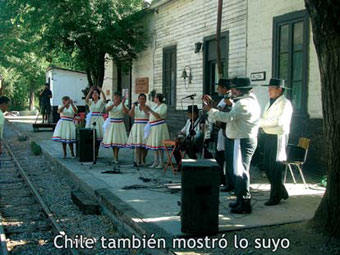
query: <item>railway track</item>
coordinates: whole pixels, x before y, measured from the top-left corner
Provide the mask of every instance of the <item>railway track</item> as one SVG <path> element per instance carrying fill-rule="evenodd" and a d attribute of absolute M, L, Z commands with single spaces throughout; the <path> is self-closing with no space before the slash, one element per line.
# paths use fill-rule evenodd
<path fill-rule="evenodd" d="M 75 255 L 79 254 L 77 250 L 73 249 L 63 250 L 59 250 L 54 247 L 53 242 L 54 236 L 58 234 L 65 235 L 65 231 L 60 226 L 50 210 L 45 203 L 23 167 L 20 164 L 8 144 L 4 143 L 3 152 L 0 156 L 0 231 L 1 246 L 0 254 L 6 255 L 9 254 L 47 254 L 51 255 L 56 254 L 70 254 Z"/>

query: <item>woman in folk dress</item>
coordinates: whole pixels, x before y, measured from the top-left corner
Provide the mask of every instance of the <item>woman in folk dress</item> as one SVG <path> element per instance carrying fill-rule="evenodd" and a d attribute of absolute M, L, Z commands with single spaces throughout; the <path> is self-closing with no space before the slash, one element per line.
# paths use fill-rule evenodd
<path fill-rule="evenodd" d="M 73 143 L 77 142 L 76 141 L 76 128 L 74 122 L 73 122 L 75 114 L 77 113 L 77 108 L 74 104 L 72 100 L 67 96 L 63 96 L 62 101 L 63 105 L 60 105 L 57 112 L 60 114 L 60 118 L 56 126 L 55 130 L 53 134 L 52 140 L 63 143 L 62 144 L 63 152 L 63 158 L 66 158 L 67 154 L 66 149 L 66 145 L 69 144 L 69 146 L 71 153 L 72 158 L 74 158 L 75 157 L 73 147 Z"/>
<path fill-rule="evenodd" d="M 169 134 L 167 124 L 165 123 L 165 119 L 167 115 L 167 106 L 163 103 L 164 97 L 162 94 L 157 94 L 154 98 L 155 106 L 153 107 L 145 106 L 150 115 L 149 122 L 150 128 L 150 132 L 147 139 L 146 148 L 150 150 L 154 150 L 154 163 L 149 167 L 154 168 L 163 168 L 163 150 L 167 149 L 163 146 L 163 140 L 169 140 Z"/>
<path fill-rule="evenodd" d="M 145 159 L 147 151 L 145 148 L 146 143 L 146 139 L 144 139 L 144 129 L 149 119 L 149 114 L 145 106 L 146 104 L 146 95 L 141 93 L 138 97 L 138 103 L 134 103 L 130 111 L 129 110 L 129 115 L 134 118 L 134 123 L 131 129 L 127 143 L 127 147 L 131 148 L 136 150 L 136 164 L 137 166 L 145 164 Z"/>
<path fill-rule="evenodd" d="M 125 125 L 123 120 L 124 114 L 128 114 L 128 110 L 125 105 L 125 98 L 121 101 L 121 95 L 118 91 L 114 95 L 113 102 L 109 102 L 106 106 L 106 111 L 109 112 L 110 123 L 106 128 L 104 132 L 102 144 L 105 148 L 113 148 L 114 158 L 114 163 L 119 164 L 118 158 L 119 148 L 126 147 L 127 137 Z"/>
<path fill-rule="evenodd" d="M 106 98 L 105 95 L 100 87 L 91 87 L 91 88 L 85 99 L 86 103 L 89 107 L 90 113 L 88 114 L 88 118 L 90 118 L 86 120 L 86 128 L 94 128 L 96 131 L 96 157 L 98 157 L 98 153 L 100 144 L 103 138 L 103 130 L 104 118 L 102 117 L 102 113 L 105 107 L 106 102 Z M 100 94 L 102 94 L 102 98 L 100 98 Z"/>

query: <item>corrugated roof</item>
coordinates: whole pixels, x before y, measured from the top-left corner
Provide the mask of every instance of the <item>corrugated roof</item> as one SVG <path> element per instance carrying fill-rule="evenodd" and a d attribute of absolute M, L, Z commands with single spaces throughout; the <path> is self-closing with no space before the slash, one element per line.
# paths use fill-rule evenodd
<path fill-rule="evenodd" d="M 150 8 L 153 9 L 157 8 L 173 0 L 154 0 L 151 5 Z"/>
<path fill-rule="evenodd" d="M 54 66 L 49 66 L 46 71 L 48 71 L 54 69 L 62 70 L 66 71 L 75 72 L 79 73 L 86 74 L 86 72 L 77 70 L 74 70 L 63 68 L 58 67 Z"/>

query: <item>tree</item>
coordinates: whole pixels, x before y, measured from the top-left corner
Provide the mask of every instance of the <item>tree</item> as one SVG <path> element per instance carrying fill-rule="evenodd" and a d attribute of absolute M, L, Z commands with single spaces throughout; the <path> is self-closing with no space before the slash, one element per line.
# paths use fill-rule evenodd
<path fill-rule="evenodd" d="M 147 37 L 141 20 L 147 11 L 143 11 L 143 5 L 144 1 L 140 0 L 59 0 L 60 1 L 50 0 L 39 1 L 25 0 L 20 1 L 12 0 L 8 0 L 16 6 L 16 11 L 15 18 L 26 31 L 25 37 L 32 36 L 39 38 L 37 42 L 41 47 L 40 49 L 49 61 L 53 61 L 53 59 L 61 53 L 68 54 L 76 60 L 87 73 L 90 86 L 95 85 L 102 86 L 105 68 L 105 62 L 108 56 L 118 62 L 128 62 L 137 57 L 137 54 L 145 48 L 147 43 Z"/>
<path fill-rule="evenodd" d="M 338 238 L 340 237 L 340 166 L 340 109 L 340 51 L 340 22 L 339 18 L 340 8 L 340 4 L 338 0 L 305 0 L 306 7 L 309 13 L 312 22 L 313 38 L 319 62 L 319 66 L 321 78 L 322 100 L 325 138 L 328 145 L 327 186 L 326 192 L 312 220 L 313 225 Z"/>

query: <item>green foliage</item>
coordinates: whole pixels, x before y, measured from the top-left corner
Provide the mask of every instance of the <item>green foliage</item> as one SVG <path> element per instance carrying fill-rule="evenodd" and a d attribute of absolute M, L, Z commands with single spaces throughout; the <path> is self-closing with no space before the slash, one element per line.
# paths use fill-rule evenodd
<path fill-rule="evenodd" d="M 20 142 L 24 142 L 28 140 L 28 137 L 25 135 L 21 135 L 18 137 L 18 141 Z"/>
<path fill-rule="evenodd" d="M 39 146 L 36 142 L 32 141 L 31 141 L 30 145 L 32 153 L 36 156 L 40 155 L 42 154 L 42 150 L 40 146 L 40 144 Z"/>
<path fill-rule="evenodd" d="M 102 86 L 105 68 L 105 62 L 110 58 L 119 63 L 130 63 L 146 47 L 148 40 L 144 25 L 141 21 L 148 12 L 144 8 L 144 0 L 46 0 L 42 1 L 26 0 L 0 0 L 0 73 L 5 79 L 6 92 L 12 99 L 12 105 L 17 109 L 25 108 L 28 104 L 30 96 L 34 91 L 37 97 L 38 92 L 45 82 L 45 70 L 50 65 L 86 71 L 88 75 L 89 84 Z"/>

